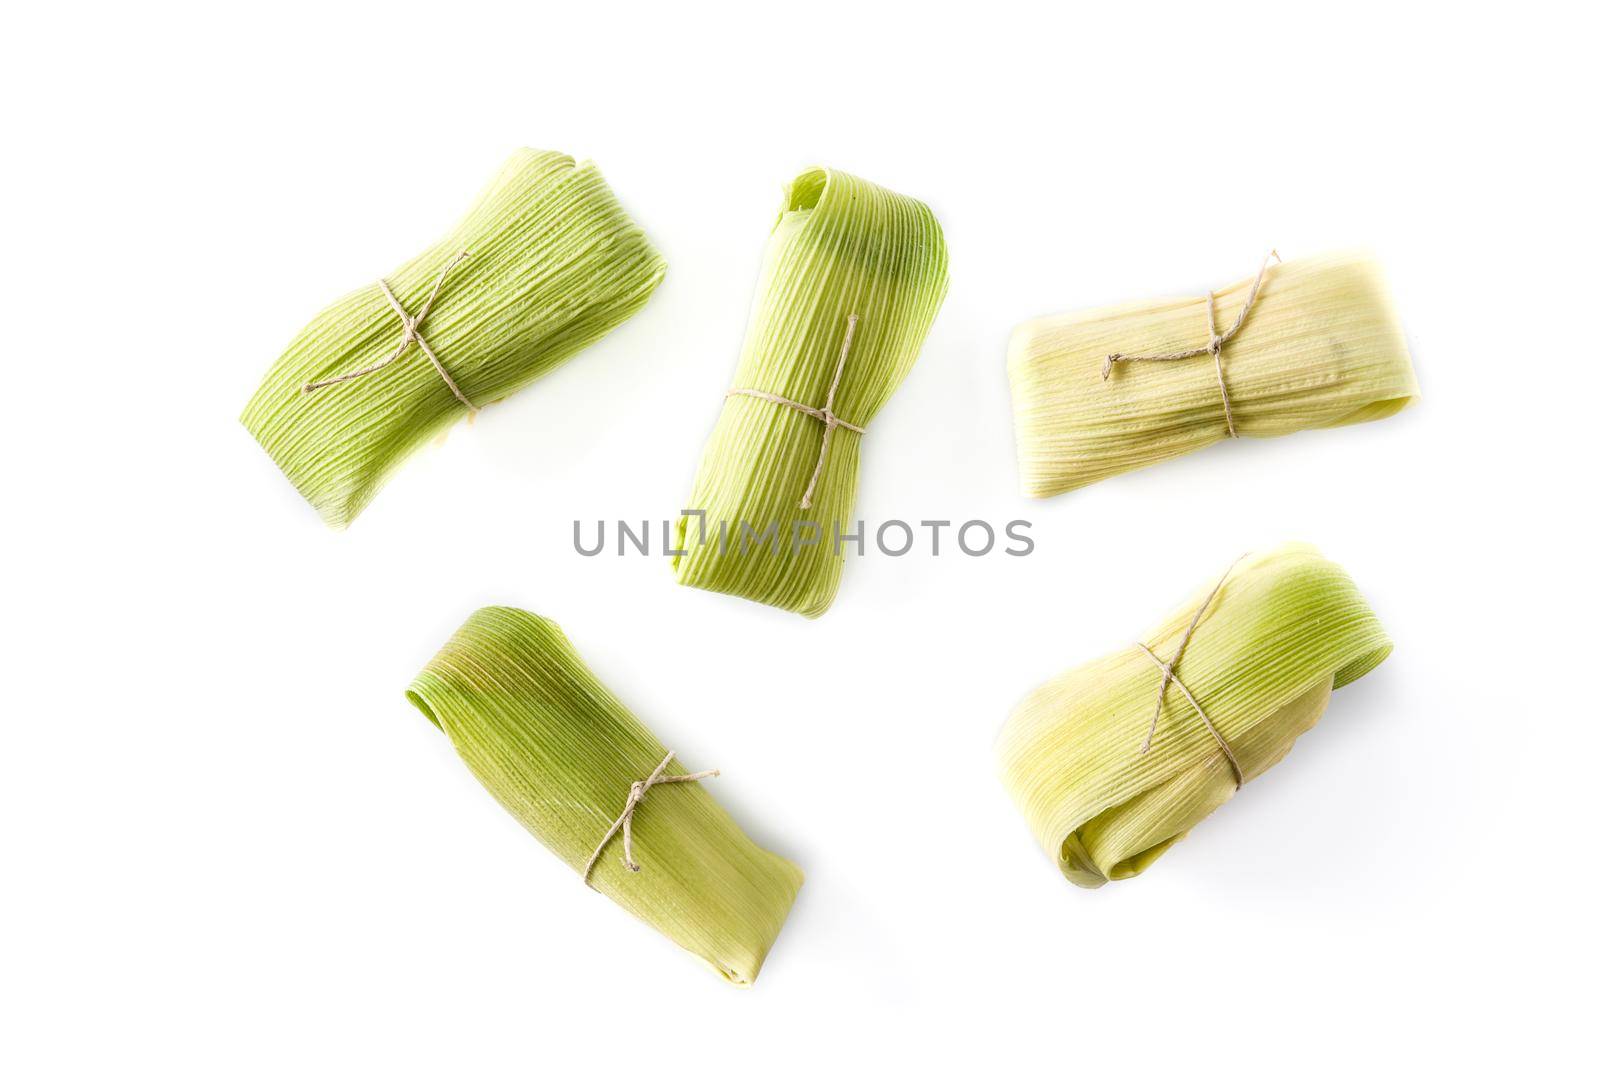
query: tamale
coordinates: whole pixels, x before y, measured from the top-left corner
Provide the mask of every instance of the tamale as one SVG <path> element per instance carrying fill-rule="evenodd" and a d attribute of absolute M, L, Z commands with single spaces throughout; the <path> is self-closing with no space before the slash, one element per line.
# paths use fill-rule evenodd
<path fill-rule="evenodd" d="M 590 162 L 579 165 L 560 153 L 522 149 L 514 153 L 454 230 L 418 257 L 336 301 L 312 320 L 274 363 L 242 414 L 241 421 L 329 525 L 346 526 L 360 513 L 403 460 L 462 416 L 509 396 L 611 330 L 641 308 L 664 276 L 665 263 Z"/>
<path fill-rule="evenodd" d="M 740 596 L 814 617 L 826 612 L 836 593 L 844 567 L 840 536 L 850 536 L 858 466 L 865 428 L 912 368 L 947 288 L 947 255 L 941 227 L 926 205 L 840 171 L 814 167 L 791 182 L 767 246 L 740 358 L 699 466 L 686 514 L 677 527 L 676 575 L 679 583 Z"/>
<path fill-rule="evenodd" d="M 448 737 L 467 766 L 494 798 L 543 844 L 574 869 L 573 890 L 585 882 L 702 959 L 735 986 L 754 982 L 804 879 L 798 866 L 756 845 L 673 754 L 593 675 L 555 622 L 511 607 L 488 607 L 472 614 L 413 681 L 406 695 Z"/>
<path fill-rule="evenodd" d="M 1383 418 L 1402 410 L 1417 397 L 1418 388 L 1402 330 L 1377 263 L 1363 254 L 1337 254 L 1272 265 L 1214 294 L 1136 302 L 1112 308 L 1034 319 L 1014 330 L 1007 356 L 1022 487 L 1028 497 L 1048 497 L 1203 448 L 1231 436 L 1268 437 Z"/>
<path fill-rule="evenodd" d="M 1033 691 L 1009 717 L 998 743 L 1000 775 L 1039 842 L 1073 884 L 1091 887 L 1140 874 L 1240 787 L 1285 757 L 1297 737 L 1317 723 L 1333 691 L 1361 677 L 1384 660 L 1393 646 L 1347 573 L 1308 546 L 1292 544 L 1241 559 L 1213 586 L 1173 614 L 1141 641 L 1062 674 Z M 1164 685 L 1164 664 L 1171 664 L 1171 681 Z"/>

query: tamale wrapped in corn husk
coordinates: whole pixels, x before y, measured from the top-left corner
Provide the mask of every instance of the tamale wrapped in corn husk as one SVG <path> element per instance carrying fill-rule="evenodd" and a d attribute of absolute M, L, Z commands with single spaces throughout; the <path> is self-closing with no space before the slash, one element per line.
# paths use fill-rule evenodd
<path fill-rule="evenodd" d="M 1317 723 L 1332 693 L 1382 663 L 1393 646 L 1347 573 L 1308 546 L 1293 544 L 1243 559 L 1137 643 L 1062 674 L 1030 693 L 1005 724 L 998 745 L 1001 778 L 1039 841 L 1069 881 L 1088 888 L 1139 874 L 1239 788 L 1285 756 L 1298 736 Z M 1173 666 L 1173 681 L 1163 689 L 1163 668 L 1155 659 Z"/>
<path fill-rule="evenodd" d="M 444 732 L 474 775 L 519 822 L 574 870 L 573 891 L 585 882 L 708 963 L 729 982 L 745 987 L 755 980 L 804 879 L 798 866 L 756 845 L 698 781 L 657 780 L 630 806 L 630 790 L 660 774 L 683 777 L 692 774 L 588 669 L 555 622 L 511 607 L 488 607 L 475 612 L 419 674 L 406 693 L 411 702 Z M 626 809 L 633 814 L 625 830 L 618 822 Z"/>
<path fill-rule="evenodd" d="M 703 512 L 680 520 L 674 565 L 679 583 L 752 599 L 815 618 L 830 606 L 841 579 L 844 553 L 835 536 L 850 536 L 859 456 L 865 429 L 912 367 L 947 291 L 947 255 L 941 228 L 927 205 L 845 173 L 816 167 L 801 174 L 790 184 L 767 247 L 738 366 L 700 463 L 687 511 Z"/>
<path fill-rule="evenodd" d="M 1377 263 L 1363 254 L 1337 254 L 1265 266 L 1256 296 L 1241 319 L 1258 278 L 1255 274 L 1214 293 L 1214 329 L 1208 327 L 1207 294 L 1132 303 L 1112 308 L 1035 319 L 1018 326 L 1011 339 L 1008 361 L 1023 493 L 1034 498 L 1050 496 L 1203 448 L 1231 436 L 1265 437 L 1379 419 L 1397 413 L 1417 397 L 1418 388 L 1402 330 Z M 1220 341 L 1216 354 L 1208 350 L 1213 337 Z"/>
<path fill-rule="evenodd" d="M 411 261 L 337 300 L 310 322 L 269 370 L 240 420 L 329 525 L 344 526 L 354 519 L 408 454 L 463 416 L 512 394 L 618 325 L 643 305 L 664 276 L 664 261 L 623 208 L 592 163 L 578 164 L 560 153 L 522 149 L 508 160 L 454 231 Z M 420 323 L 410 332 L 397 307 Z"/>

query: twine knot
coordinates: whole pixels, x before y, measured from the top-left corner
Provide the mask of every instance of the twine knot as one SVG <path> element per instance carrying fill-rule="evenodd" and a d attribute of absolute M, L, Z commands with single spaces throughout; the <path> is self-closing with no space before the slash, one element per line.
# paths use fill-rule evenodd
<path fill-rule="evenodd" d="M 591 855 L 583 871 L 583 882 L 588 885 L 594 868 L 608 843 L 621 831 L 624 849 L 623 866 L 631 872 L 637 873 L 643 869 L 634 861 L 631 850 L 633 814 L 652 787 L 657 785 L 690 782 L 720 775 L 720 771 L 715 769 L 684 775 L 667 775 L 663 773 L 675 756 L 675 752 L 669 751 L 648 777 L 631 783 L 622 813 L 612 824 Z"/>
<path fill-rule="evenodd" d="M 824 430 L 817 461 L 799 506 L 804 511 L 811 507 L 813 495 L 823 469 L 835 428 L 842 428 L 864 435 L 865 428 L 839 418 L 832 408 L 859 317 L 853 313 L 847 317 L 847 326 L 833 378 L 822 407 L 813 407 L 773 393 L 754 389 L 736 388 L 728 390 L 725 396 L 743 395 L 765 400 L 785 406 L 823 422 Z"/>
<path fill-rule="evenodd" d="M 1228 761 L 1236 781 L 1236 788 L 1244 784 L 1244 776 L 1240 762 L 1233 751 L 1194 696 L 1176 675 L 1176 668 L 1197 626 L 1239 561 L 1235 560 L 1196 611 L 1170 659 L 1164 661 L 1144 643 L 1135 643 L 1160 669 L 1162 674 L 1150 727 L 1140 750 L 1145 755 L 1150 749 L 1169 685 L 1176 686 L 1190 704 Z"/>
<path fill-rule="evenodd" d="M 1218 386 L 1221 396 L 1228 436 L 1239 437 L 1231 410 L 1231 403 L 1223 371 L 1222 350 L 1225 343 L 1233 338 L 1242 327 L 1261 289 L 1266 271 L 1271 261 L 1275 259 L 1282 263 L 1275 249 L 1265 258 L 1235 322 L 1227 331 L 1219 334 L 1216 328 L 1214 291 L 1206 294 L 1208 341 L 1205 346 L 1167 353 L 1140 355 L 1114 353 L 1106 357 L 1102 369 L 1102 380 L 1109 380 L 1114 365 L 1119 362 L 1163 362 L 1178 361 L 1201 355 L 1210 355 L 1215 363 Z"/>
<path fill-rule="evenodd" d="M 465 406 L 472 415 L 481 410 L 471 402 L 457 385 L 421 333 L 420 327 L 438 295 L 446 276 L 470 254 L 463 249 L 442 269 L 421 308 L 415 316 L 409 314 L 394 295 L 387 282 L 381 278 L 377 283 L 382 293 L 402 324 L 402 333 L 399 346 L 386 358 L 372 365 L 340 376 L 304 384 L 301 392 L 308 394 L 325 387 L 359 378 L 380 371 L 396 361 L 414 344 L 421 350 L 459 402 Z"/>

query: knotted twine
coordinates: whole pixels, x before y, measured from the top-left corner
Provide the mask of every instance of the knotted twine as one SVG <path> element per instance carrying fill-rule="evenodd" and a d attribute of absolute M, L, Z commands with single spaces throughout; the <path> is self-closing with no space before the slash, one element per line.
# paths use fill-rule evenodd
<path fill-rule="evenodd" d="M 839 418 L 833 410 L 835 396 L 850 349 L 858 318 L 853 312 L 848 316 L 847 327 L 834 375 L 822 407 L 816 408 L 779 395 L 759 390 L 739 388 L 729 390 L 724 396 L 743 395 L 762 399 L 788 407 L 823 422 L 824 431 L 817 462 L 799 506 L 803 511 L 810 508 L 814 491 L 823 469 L 832 436 L 836 428 L 844 428 L 864 436 L 865 428 Z"/>
<path fill-rule="evenodd" d="M 1272 259 L 1282 260 L 1274 249 L 1264 260 L 1243 306 L 1233 326 L 1220 335 L 1216 331 L 1215 308 L 1215 293 L 1210 291 L 1206 294 L 1209 339 L 1206 345 L 1170 353 L 1141 355 L 1111 354 L 1106 357 L 1102 371 L 1102 381 L 1108 380 L 1114 365 L 1119 362 L 1157 362 L 1178 361 L 1209 353 L 1214 359 L 1219 389 L 1222 400 L 1227 430 L 1230 437 L 1238 437 L 1231 410 L 1231 403 L 1223 373 L 1222 346 L 1239 332 L 1262 286 L 1266 269 Z"/>
<path fill-rule="evenodd" d="M 1197 700 L 1175 673 L 1178 664 L 1198 624 L 1238 562 L 1236 559 L 1202 603 L 1195 613 L 1169 661 L 1164 661 L 1142 642 L 1136 642 L 1137 646 L 1161 668 L 1162 674 L 1150 728 L 1141 748 L 1141 754 L 1148 753 L 1158 724 L 1168 686 L 1175 685 L 1188 701 L 1229 762 L 1238 786 L 1245 784 L 1241 766 L 1233 751 L 1202 708 Z"/>
<path fill-rule="evenodd" d="M 593 870 L 607 845 L 621 830 L 624 850 L 623 865 L 630 871 L 636 873 L 642 869 L 633 859 L 631 851 L 631 826 L 634 812 L 650 789 L 656 785 L 698 781 L 702 779 L 719 775 L 720 771 L 716 769 L 684 775 L 666 775 L 662 773 L 675 756 L 675 752 L 670 750 L 646 779 L 632 783 L 622 812 L 603 837 L 589 859 L 583 873 L 583 882 L 588 885 Z"/>
<path fill-rule="evenodd" d="M 480 409 L 468 399 L 452 378 L 419 330 L 423 321 L 431 309 L 446 277 L 454 267 L 468 257 L 468 250 L 463 250 L 444 266 L 417 315 L 411 317 L 394 295 L 386 281 L 380 278 L 377 283 L 383 295 L 400 320 L 403 328 L 401 343 L 392 354 L 375 364 L 337 377 L 305 384 L 302 392 L 309 394 L 320 388 L 353 380 L 384 369 L 396 361 L 415 343 L 429 360 L 436 371 L 460 403 L 474 416 Z"/>

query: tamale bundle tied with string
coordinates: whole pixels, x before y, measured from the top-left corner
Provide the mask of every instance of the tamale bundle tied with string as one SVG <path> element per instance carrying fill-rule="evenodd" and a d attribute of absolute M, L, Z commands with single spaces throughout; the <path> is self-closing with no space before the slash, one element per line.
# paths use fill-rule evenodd
<path fill-rule="evenodd" d="M 564 154 L 523 149 L 509 159 L 453 232 L 414 259 L 322 310 L 274 363 L 242 415 L 242 422 L 330 526 L 348 525 L 404 459 L 459 418 L 510 395 L 605 334 L 641 308 L 664 276 L 664 261 L 623 208 L 592 163 L 577 164 Z"/>
<path fill-rule="evenodd" d="M 1048 497 L 1179 456 L 1230 437 L 1264 437 L 1380 419 L 1400 411 L 1416 398 L 1418 389 L 1404 337 L 1378 264 L 1363 255 L 1340 254 L 1276 264 L 1273 254 L 1256 274 L 1215 292 L 1032 320 L 1015 329 L 1008 358 L 1022 487 L 1028 497 Z"/>
<path fill-rule="evenodd" d="M 590 672 L 555 622 L 517 609 L 493 606 L 474 613 L 415 679 L 406 695 L 446 735 L 475 777 L 526 829 L 574 870 L 573 884 L 587 883 L 704 960 L 730 982 L 745 987 L 755 980 L 804 880 L 799 867 L 753 843 L 699 781 L 717 775 L 715 770 L 690 771 Z"/>
<path fill-rule="evenodd" d="M 1240 788 L 1286 755 L 1297 737 L 1317 723 L 1333 690 L 1356 680 L 1382 662 L 1393 646 L 1347 573 L 1307 546 L 1293 544 L 1243 558 L 1140 642 L 1058 676 L 1029 695 L 1007 721 L 998 744 L 1002 779 L 1038 839 L 1069 881 L 1087 888 L 1139 874 Z"/>
<path fill-rule="evenodd" d="M 674 565 L 679 583 L 740 596 L 814 617 L 823 614 L 835 597 L 848 548 L 859 458 L 868 424 L 909 372 L 940 307 L 947 287 L 947 255 L 941 227 L 926 205 L 840 171 L 817 168 L 802 173 L 791 184 L 768 243 L 739 362 L 704 453 L 678 534 Z"/>

